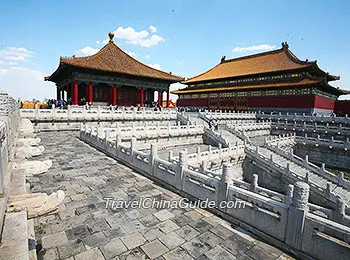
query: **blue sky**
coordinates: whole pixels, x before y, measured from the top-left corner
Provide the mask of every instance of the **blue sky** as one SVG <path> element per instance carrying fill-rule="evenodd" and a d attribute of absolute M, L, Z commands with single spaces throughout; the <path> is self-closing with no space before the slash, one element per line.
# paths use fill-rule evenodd
<path fill-rule="evenodd" d="M 8 91 L 12 96 L 25 99 L 51 97 L 55 97 L 55 87 L 53 83 L 43 81 L 43 75 L 49 75 L 57 68 L 60 56 L 85 55 L 93 53 L 103 46 L 103 40 L 107 39 L 108 32 L 115 31 L 116 35 L 114 41 L 123 49 L 142 62 L 172 73 L 186 77 L 192 77 L 209 69 L 220 61 L 221 56 L 236 57 L 280 47 L 282 41 L 288 41 L 291 50 L 301 59 L 317 60 L 320 67 L 333 74 L 341 76 L 341 81 L 331 83 L 335 86 L 350 90 L 350 56 L 348 47 L 350 40 L 348 29 L 350 22 L 350 1 L 189 1 L 64 1 L 11 1 L 1 0 L 0 5 L 0 89 Z M 176 84 L 172 89 L 180 87 Z"/>

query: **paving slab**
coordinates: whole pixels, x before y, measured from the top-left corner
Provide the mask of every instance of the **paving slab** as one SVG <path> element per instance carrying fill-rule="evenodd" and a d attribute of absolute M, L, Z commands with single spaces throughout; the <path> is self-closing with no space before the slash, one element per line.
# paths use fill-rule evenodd
<path fill-rule="evenodd" d="M 104 256 L 108 259 L 115 257 L 127 251 L 129 251 L 128 250 L 124 244 L 123 244 L 119 238 L 115 239 L 114 239 L 104 245 L 100 246 L 100 248 Z"/>
<path fill-rule="evenodd" d="M 101 252 L 98 248 L 94 248 L 94 249 L 89 250 L 81 253 L 74 256 L 75 260 L 105 260 L 105 259 Z"/>
<path fill-rule="evenodd" d="M 56 247 L 63 244 L 68 243 L 68 239 L 66 233 L 63 231 L 60 232 L 52 234 L 42 237 L 42 247 L 45 249 L 53 247 Z"/>
<path fill-rule="evenodd" d="M 146 242 L 146 240 L 139 232 L 135 232 L 135 233 L 129 235 L 121 238 L 121 240 L 127 247 L 130 250 L 142 245 Z"/>
<path fill-rule="evenodd" d="M 92 257 L 96 260 L 102 256 L 106 259 L 147 259 L 151 258 L 164 259 L 209 259 L 226 254 L 241 259 L 260 259 L 267 254 L 282 258 L 284 253 L 259 241 L 254 235 L 240 228 L 236 227 L 207 211 L 202 209 L 168 209 L 158 208 L 116 209 L 106 208 L 106 197 L 110 197 L 114 200 L 132 201 L 141 198 L 153 198 L 157 200 L 180 200 L 182 197 L 156 184 L 152 181 L 124 166 L 88 145 L 77 139 L 77 132 L 70 132 L 49 132 L 37 134 L 46 150 L 36 160 L 52 159 L 53 164 L 49 171 L 42 175 L 28 178 L 32 191 L 40 192 L 44 190 L 53 192 L 62 189 L 66 192 L 66 199 L 58 211 L 35 219 L 35 233 L 37 241 L 46 247 L 39 252 L 41 259 L 75 259 Z M 48 235 L 60 234 L 55 237 Z M 63 237 L 64 233 L 68 241 Z"/>
<path fill-rule="evenodd" d="M 179 246 L 185 242 L 187 241 L 182 238 L 182 237 L 175 232 L 170 232 L 172 233 L 169 233 L 160 237 L 159 240 L 166 246 L 170 249 L 173 249 Z"/>
<path fill-rule="evenodd" d="M 155 240 L 151 242 L 146 244 L 140 248 L 146 253 L 146 254 L 150 259 L 154 259 L 164 254 L 170 250 L 158 240 Z"/>
<path fill-rule="evenodd" d="M 188 254 L 185 250 L 180 247 L 178 247 L 173 250 L 163 255 L 164 259 L 169 260 L 193 260 L 194 258 Z"/>

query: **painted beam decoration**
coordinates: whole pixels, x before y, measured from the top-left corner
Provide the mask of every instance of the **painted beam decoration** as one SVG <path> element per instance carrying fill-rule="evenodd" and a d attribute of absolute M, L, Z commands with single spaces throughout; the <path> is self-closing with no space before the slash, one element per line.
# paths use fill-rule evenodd
<path fill-rule="evenodd" d="M 337 80 L 340 78 L 325 72 L 319 68 L 316 61 L 300 61 L 289 49 L 288 45 L 285 41 L 280 49 L 248 56 L 227 60 L 224 56 L 218 65 L 199 75 L 186 80 L 183 82 L 188 87 L 171 92 L 180 96 L 177 102 L 177 106 L 217 109 L 246 110 L 288 111 L 312 113 L 316 112 L 327 113 L 334 110 L 334 103 L 340 95 L 347 94 L 348 92 L 332 86 L 327 82 Z"/>
<path fill-rule="evenodd" d="M 110 40 L 100 51 L 93 55 L 84 57 L 77 57 L 74 55 L 68 58 L 61 57 L 59 67 L 50 75 L 44 79 L 56 83 L 57 89 L 57 99 L 64 100 L 73 105 L 80 105 L 91 104 L 95 102 L 106 104 L 117 105 L 137 106 L 152 105 L 154 97 L 154 91 L 157 91 L 162 96 L 163 92 L 169 92 L 170 84 L 183 81 L 184 78 L 159 70 L 153 68 L 138 61 L 119 48 L 113 41 L 114 33 L 109 33 Z M 157 104 L 162 104 L 162 98 Z M 168 108 L 169 99 L 166 105 Z M 116 90 L 121 87 L 120 91 Z"/>

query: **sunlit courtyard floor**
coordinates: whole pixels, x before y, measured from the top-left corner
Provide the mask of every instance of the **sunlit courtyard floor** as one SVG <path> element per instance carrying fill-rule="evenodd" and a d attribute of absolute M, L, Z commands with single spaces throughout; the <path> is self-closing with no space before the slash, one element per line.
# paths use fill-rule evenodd
<path fill-rule="evenodd" d="M 64 190 L 66 194 L 65 201 L 56 212 L 35 219 L 35 233 L 38 244 L 38 259 L 96 260 L 109 259 L 221 259 L 293 259 L 288 255 L 276 248 L 258 240 L 255 236 L 204 210 L 187 208 L 168 208 L 106 209 L 106 196 L 116 200 L 137 201 L 141 198 L 153 198 L 158 201 L 165 200 L 182 200 L 180 196 L 159 186 L 152 181 L 134 172 L 129 168 L 104 155 L 79 140 L 76 132 L 50 132 L 37 135 L 46 149 L 39 159 L 50 159 L 54 162 L 49 172 L 29 179 L 32 192 L 44 192 L 51 193 L 60 189 Z"/>

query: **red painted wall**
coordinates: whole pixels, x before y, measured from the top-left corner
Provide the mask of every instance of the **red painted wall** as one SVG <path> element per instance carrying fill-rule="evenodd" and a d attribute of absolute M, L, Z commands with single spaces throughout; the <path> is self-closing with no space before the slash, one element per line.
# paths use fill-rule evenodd
<path fill-rule="evenodd" d="M 236 104 L 232 99 L 232 106 L 236 107 L 237 106 L 248 108 L 317 108 L 330 110 L 334 110 L 334 100 L 314 95 L 307 95 L 303 96 L 274 96 L 254 97 L 250 97 L 246 98 L 238 97 L 236 99 Z M 177 106 L 187 106 L 204 107 L 208 107 L 208 98 L 199 98 L 197 99 L 178 99 Z M 226 102 L 220 102 L 220 107 L 224 107 L 223 103 L 227 106 L 229 103 Z M 220 98 L 223 99 L 228 99 L 226 98 Z"/>
<path fill-rule="evenodd" d="M 248 107 L 265 108 L 311 108 L 314 106 L 314 102 L 315 96 L 313 95 L 307 95 L 303 96 L 276 96 L 254 97 L 249 97 L 248 100 Z"/>
<path fill-rule="evenodd" d="M 315 105 L 314 103 L 315 108 L 325 109 L 330 110 L 334 110 L 334 107 L 335 101 L 324 97 L 318 96 L 316 96 L 315 99 Z"/>
<path fill-rule="evenodd" d="M 350 100 L 339 100 L 335 101 L 334 111 L 337 116 L 345 116 L 346 114 L 350 115 Z"/>
<path fill-rule="evenodd" d="M 177 102 L 177 106 L 181 107 L 182 106 L 188 106 L 203 107 L 207 107 L 208 105 L 208 99 L 206 98 L 199 98 L 195 99 L 178 99 Z"/>

